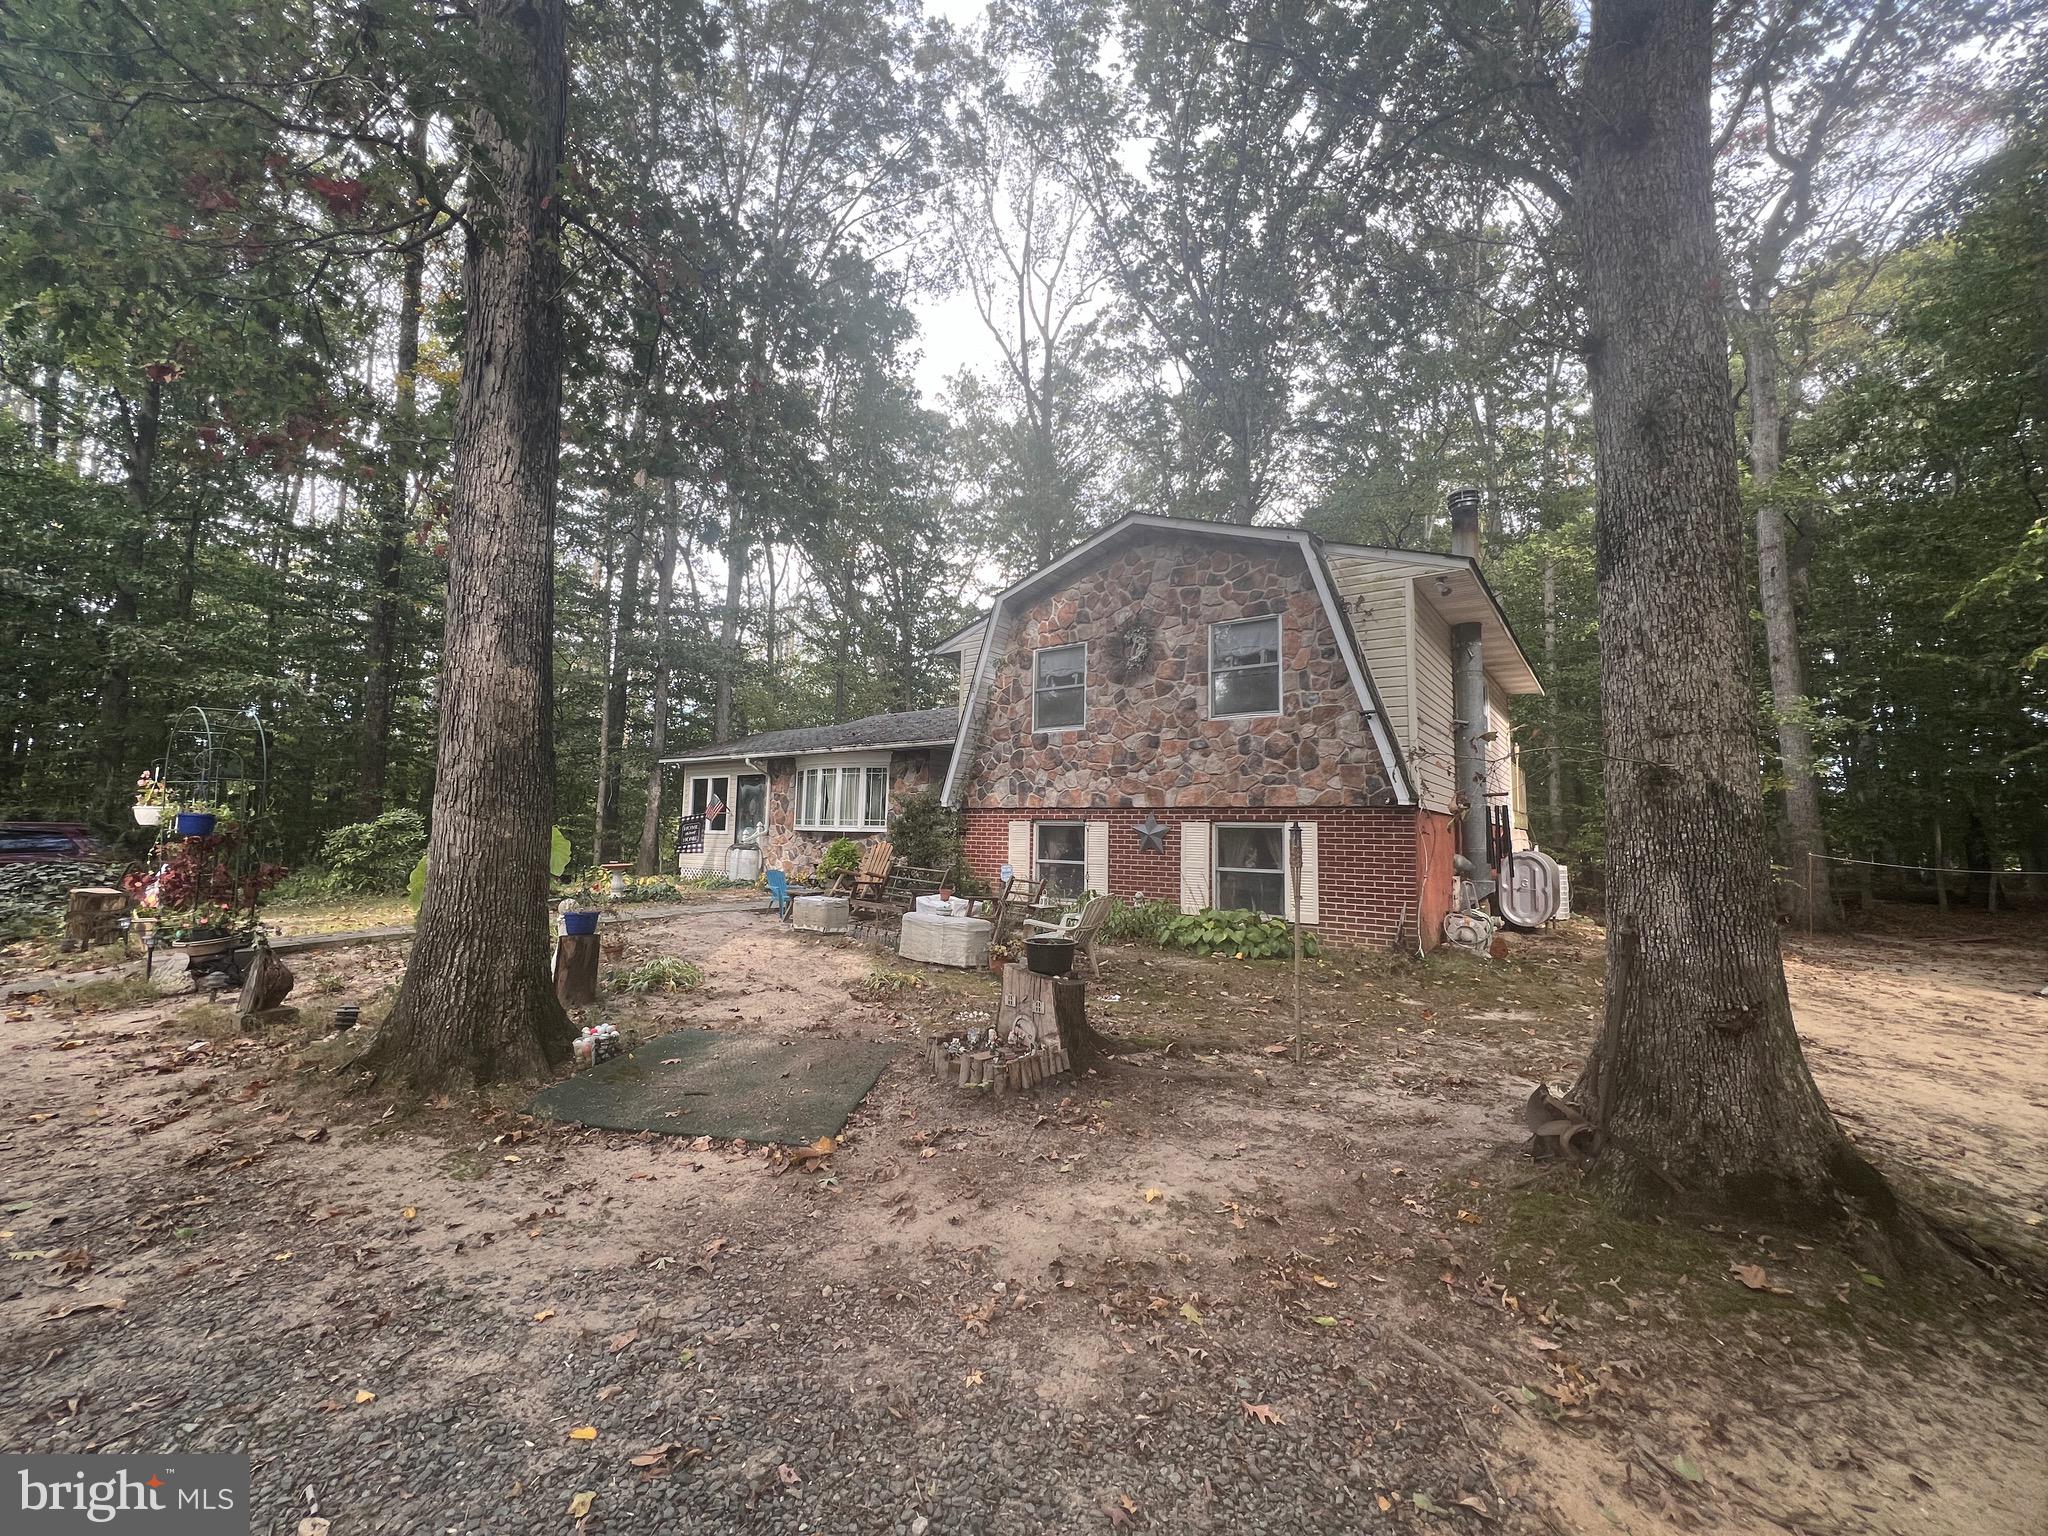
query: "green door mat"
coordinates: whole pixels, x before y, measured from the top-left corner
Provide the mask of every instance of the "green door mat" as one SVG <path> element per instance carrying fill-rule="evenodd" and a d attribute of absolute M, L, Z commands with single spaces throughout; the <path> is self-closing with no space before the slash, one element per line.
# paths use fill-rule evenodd
<path fill-rule="evenodd" d="M 890 1044 L 691 1029 L 648 1040 L 629 1054 L 583 1070 L 539 1092 L 532 1106 L 538 1116 L 600 1128 L 802 1145 L 839 1132 L 897 1051 Z"/>

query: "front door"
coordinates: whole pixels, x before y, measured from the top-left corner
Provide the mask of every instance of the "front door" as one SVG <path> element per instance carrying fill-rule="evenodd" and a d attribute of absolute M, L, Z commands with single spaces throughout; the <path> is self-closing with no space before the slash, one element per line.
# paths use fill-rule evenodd
<path fill-rule="evenodd" d="M 735 846 L 758 849 L 766 829 L 766 776 L 757 775 L 740 775 L 735 782 L 734 812 Z"/>

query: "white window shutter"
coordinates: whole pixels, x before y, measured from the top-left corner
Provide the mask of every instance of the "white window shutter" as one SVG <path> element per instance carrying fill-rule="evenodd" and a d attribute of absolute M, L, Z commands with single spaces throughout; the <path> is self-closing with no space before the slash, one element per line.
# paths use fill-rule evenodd
<path fill-rule="evenodd" d="M 1024 879 L 1033 878 L 1034 861 L 1031 829 L 1033 824 L 1028 821 L 1009 821 L 1007 829 L 1007 862 L 1011 865 L 1015 878 Z"/>
<path fill-rule="evenodd" d="M 1318 892 L 1319 886 L 1317 822 L 1305 821 L 1300 823 L 1302 835 L 1302 867 L 1300 921 L 1304 927 L 1313 927 L 1319 924 Z M 1288 874 L 1288 917 L 1292 920 L 1294 895 L 1292 879 L 1292 860 L 1290 851 L 1285 853 L 1285 863 Z"/>
<path fill-rule="evenodd" d="M 1085 876 L 1087 888 L 1097 894 L 1107 894 L 1109 890 L 1109 824 L 1105 821 L 1090 821 L 1085 824 Z"/>
<path fill-rule="evenodd" d="M 1181 885 L 1180 902 L 1182 912 L 1195 912 L 1208 908 L 1211 902 L 1211 870 L 1210 866 L 1211 826 L 1205 821 L 1185 821 L 1180 826 Z"/>

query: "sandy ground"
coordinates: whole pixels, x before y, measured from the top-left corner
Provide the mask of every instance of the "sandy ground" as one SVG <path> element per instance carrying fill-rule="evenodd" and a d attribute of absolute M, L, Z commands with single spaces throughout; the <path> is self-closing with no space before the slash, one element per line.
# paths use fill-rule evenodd
<path fill-rule="evenodd" d="M 291 1534 L 316 1505 L 338 1536 L 562 1530 L 573 1494 L 595 1494 L 584 1531 L 1355 1530 L 2013 1532 L 2048 1531 L 2048 1419 L 2038 1300 L 2015 1285 L 1916 1293 L 1794 1233 L 1692 1232 L 1620 1223 L 1520 1154 L 1519 1104 L 1534 1079 L 1567 1080 L 1596 1015 L 1598 934 L 1585 924 L 1521 944 L 1505 966 L 1336 955 L 1309 969 L 1304 1066 L 1288 1056 L 1284 970 L 1116 950 L 1090 1004 L 1096 1023 L 1142 1047 L 1078 1080 L 1006 1101 L 963 1095 L 926 1079 L 906 1047 L 929 1028 L 987 1013 L 991 980 L 903 966 L 859 944 L 790 936 L 737 901 L 635 931 L 627 960 L 676 953 L 703 966 L 703 990 L 610 1004 L 633 1035 L 699 1025 L 905 1042 L 827 1165 L 796 1172 L 758 1149 L 546 1129 L 505 1103 L 399 1107 L 346 1089 L 351 1040 L 321 1035 L 333 1004 L 385 997 L 403 960 L 397 948 L 306 957 L 293 1022 L 245 1039 L 219 1004 L 8 1005 L 0 1030 L 16 1093 L 0 1130 L 7 1261 L 0 1297 L 0 1442 L 9 1450 L 248 1449 L 258 1456 L 256 1530 Z M 2045 931 L 2016 919 L 1987 945 L 1879 934 L 1793 943 L 1790 981 L 1822 1085 L 1885 1166 L 1921 1172 L 2019 1248 L 2042 1210 L 2048 1022 L 2024 985 Z M 1774 1289 L 1754 1292 L 1729 1277 L 1731 1263 L 1760 1264 Z"/>

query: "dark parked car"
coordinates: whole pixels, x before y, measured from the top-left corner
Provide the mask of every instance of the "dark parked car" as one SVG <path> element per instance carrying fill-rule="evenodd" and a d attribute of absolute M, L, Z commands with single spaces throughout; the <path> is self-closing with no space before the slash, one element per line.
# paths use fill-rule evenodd
<path fill-rule="evenodd" d="M 49 822 L 0 822 L 0 864 L 77 862 L 100 863 L 107 861 L 108 851 L 84 824 Z"/>

